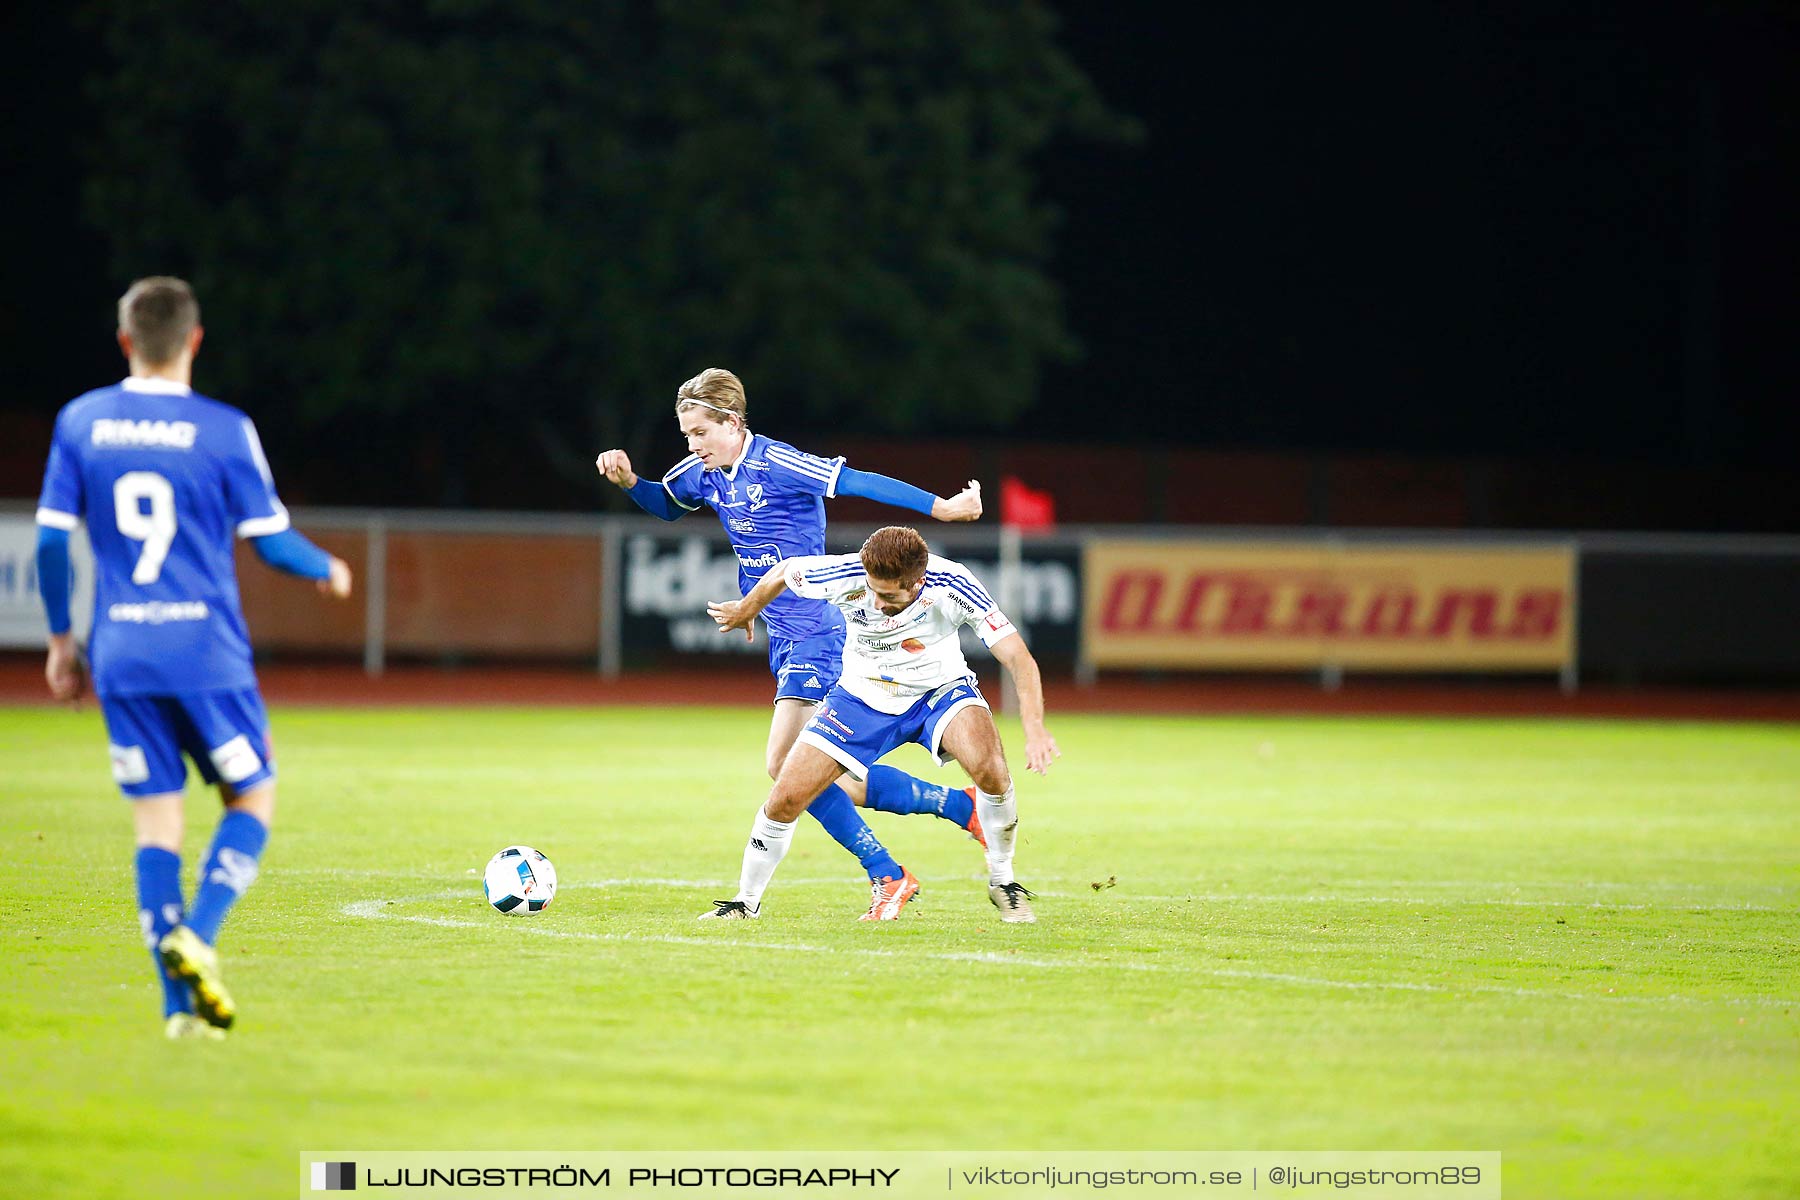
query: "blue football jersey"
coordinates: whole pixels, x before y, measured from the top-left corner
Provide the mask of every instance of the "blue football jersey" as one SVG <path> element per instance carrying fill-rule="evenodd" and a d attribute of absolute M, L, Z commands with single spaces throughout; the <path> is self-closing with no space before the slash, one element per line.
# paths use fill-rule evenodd
<path fill-rule="evenodd" d="M 744 450 L 728 469 L 707 469 L 694 454 L 682 459 L 664 476 L 663 484 L 676 504 L 691 512 L 706 504 L 716 511 L 738 556 L 740 593 L 747 594 L 768 571 L 787 558 L 823 554 L 825 545 L 824 499 L 833 496 L 844 458 L 826 459 L 799 451 L 790 445 L 754 433 L 746 439 Z M 784 592 L 762 613 L 772 636 L 796 639 L 809 636 L 820 624 L 834 620 L 831 607 Z"/>
<path fill-rule="evenodd" d="M 289 528 L 289 517 L 278 496 L 253 423 L 240 411 L 167 380 L 132 378 L 72 400 L 58 415 L 38 511 L 38 523 L 68 529 L 85 520 L 96 563 L 95 610 L 89 650 L 95 690 L 102 695 L 173 695 L 255 686 L 250 645 L 241 609 L 234 559 L 234 537 L 262 536 Z"/>

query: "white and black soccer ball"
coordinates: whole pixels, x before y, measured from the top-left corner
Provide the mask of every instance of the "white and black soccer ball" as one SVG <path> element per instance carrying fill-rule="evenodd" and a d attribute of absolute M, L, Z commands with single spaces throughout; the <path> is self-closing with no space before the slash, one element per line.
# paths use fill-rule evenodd
<path fill-rule="evenodd" d="M 499 912 L 511 915 L 527 915 L 539 913 L 553 901 L 557 885 L 556 871 L 549 859 L 535 848 L 514 844 L 499 851 L 488 863 L 484 872 L 483 887 L 488 902 Z"/>

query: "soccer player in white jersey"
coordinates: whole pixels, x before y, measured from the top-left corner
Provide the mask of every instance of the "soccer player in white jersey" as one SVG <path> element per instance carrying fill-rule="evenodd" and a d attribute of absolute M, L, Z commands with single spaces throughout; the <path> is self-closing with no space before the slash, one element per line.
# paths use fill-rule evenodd
<path fill-rule="evenodd" d="M 69 533 L 85 520 L 96 564 L 95 609 L 90 645 L 92 676 L 110 743 L 113 777 L 132 806 L 136 837 L 135 866 L 140 922 L 162 984 L 165 1033 L 172 1038 L 223 1037 L 237 1010 L 220 977 L 214 944 L 227 913 L 256 876 L 275 805 L 274 762 L 237 588 L 233 538 L 250 538 L 264 562 L 315 581 L 323 593 L 343 599 L 352 589 L 349 567 L 292 530 L 252 423 L 242 412 L 191 390 L 192 365 L 203 336 L 194 292 L 180 279 L 156 276 L 135 282 L 119 302 L 119 339 L 131 376 L 71 400 L 57 417 L 39 505 L 38 578 L 50 628 L 45 678 L 56 699 L 78 699 L 84 683 L 69 612 Z M 180 878 L 186 753 L 206 782 L 218 784 L 225 809 L 199 874 L 192 904 L 184 905 Z"/>
<path fill-rule="evenodd" d="M 637 477 L 624 450 L 608 450 L 597 457 L 597 469 L 650 514 L 670 522 L 705 505 L 715 509 L 738 557 L 740 591 L 747 593 L 770 568 L 791 558 L 824 553 L 825 499 L 842 495 L 865 497 L 951 522 L 976 520 L 982 512 L 978 483 L 945 500 L 899 480 L 850 468 L 842 458 L 823 459 L 747 429 L 747 403 L 742 383 L 732 372 L 712 367 L 684 383 L 678 391 L 675 411 L 690 453 L 665 474 L 660 484 Z M 973 789 L 955 789 L 921 780 L 893 767 L 878 767 L 866 780 L 828 786 L 808 810 L 836 841 L 860 860 L 869 878 L 872 898 L 863 920 L 892 919 L 917 890 L 919 881 L 895 861 L 856 810 L 858 804 L 896 813 L 926 813 L 947 820 L 983 842 Z M 838 680 L 845 624 L 834 606 L 786 595 L 771 602 L 763 616 L 769 632 L 769 665 L 778 685 L 764 763 L 773 779 L 815 706 Z"/>
<path fill-rule="evenodd" d="M 1033 922 L 1032 894 L 1013 878 L 1017 815 L 1013 784 L 995 722 L 960 649 L 958 629 L 968 623 L 1012 676 L 1019 695 L 1028 769 L 1043 775 L 1061 751 L 1045 726 L 1041 674 L 1022 638 L 965 567 L 932 554 L 916 529 L 889 526 L 871 535 L 857 555 L 794 558 L 771 571 L 741 600 L 709 603 L 708 610 L 723 631 L 749 628 L 757 613 L 785 592 L 827 601 L 843 612 L 847 627 L 842 676 L 801 731 L 754 823 L 744 856 L 739 889 L 733 900 L 717 902 L 702 918 L 749 919 L 759 916 L 763 894 L 788 848 L 800 813 L 841 776 L 866 777 L 880 758 L 908 741 L 920 744 L 941 764 L 954 758 L 972 778 L 985 834 L 990 898 L 1006 922 Z"/>

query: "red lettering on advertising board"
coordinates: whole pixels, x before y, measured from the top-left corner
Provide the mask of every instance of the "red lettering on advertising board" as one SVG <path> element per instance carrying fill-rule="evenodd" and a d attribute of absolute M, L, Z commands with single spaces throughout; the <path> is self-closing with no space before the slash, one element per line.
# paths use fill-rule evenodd
<path fill-rule="evenodd" d="M 1511 638 L 1538 640 L 1553 638 L 1560 629 L 1563 617 L 1565 596 L 1562 589 L 1527 589 L 1520 593 L 1508 634 Z"/>
<path fill-rule="evenodd" d="M 1523 589 L 1510 596 L 1493 587 L 1444 587 L 1421 594 L 1414 588 L 1398 584 L 1378 584 L 1367 590 L 1345 590 L 1313 573 L 1235 572 L 1192 572 L 1175 581 L 1153 567 L 1117 572 L 1109 582 L 1101 607 L 1101 629 L 1111 632 L 1232 638 L 1419 639 L 1438 641 L 1454 639 L 1540 641 L 1556 637 L 1564 619 L 1566 592 L 1557 588 Z M 1161 600 L 1172 583 L 1180 587 L 1174 613 L 1164 616 Z"/>
<path fill-rule="evenodd" d="M 1189 577 L 1174 624 L 1175 628 L 1184 632 L 1202 631 L 1219 636 L 1237 636 L 1267 633 L 1274 596 L 1269 586 L 1259 578 L 1250 575 L 1201 572 Z M 1209 594 L 1222 594 L 1222 599 L 1216 602 L 1221 612 L 1215 622 L 1204 621 L 1203 610 Z"/>
<path fill-rule="evenodd" d="M 1163 574 L 1159 571 L 1120 571 L 1112 580 L 1101 609 L 1101 627 L 1110 631 L 1152 631 L 1156 608 L 1164 585 Z"/>
<path fill-rule="evenodd" d="M 1344 614 L 1349 599 L 1344 593 L 1319 584 L 1304 585 L 1299 595 L 1293 619 L 1281 632 L 1287 636 L 1304 637 L 1335 637 L 1344 633 Z"/>
<path fill-rule="evenodd" d="M 1447 638 L 1455 634 L 1460 614 L 1466 609 L 1468 613 L 1467 629 L 1470 636 L 1476 638 L 1492 638 L 1495 633 L 1495 613 L 1497 598 L 1490 589 L 1446 589 L 1438 595 L 1433 616 L 1425 632 L 1430 638 Z"/>
<path fill-rule="evenodd" d="M 1229 579 L 1230 586 L 1225 609 L 1216 632 L 1223 636 L 1242 636 L 1268 633 L 1270 611 L 1274 598 L 1271 588 L 1262 580 L 1246 576 L 1234 576 Z"/>
<path fill-rule="evenodd" d="M 1201 610 L 1211 586 L 1223 577 L 1209 572 L 1200 572 L 1191 576 L 1184 592 L 1182 601 L 1175 615 L 1174 628 L 1187 633 L 1201 628 Z"/>
<path fill-rule="evenodd" d="M 1417 598 L 1410 590 L 1404 591 L 1389 587 L 1376 590 L 1357 631 L 1364 637 L 1407 637 L 1412 634 Z"/>

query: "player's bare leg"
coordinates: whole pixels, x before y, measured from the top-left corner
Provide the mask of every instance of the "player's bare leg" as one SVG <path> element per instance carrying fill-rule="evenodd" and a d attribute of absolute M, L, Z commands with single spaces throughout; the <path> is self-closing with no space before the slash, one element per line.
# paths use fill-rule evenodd
<path fill-rule="evenodd" d="M 738 892 L 731 901 L 715 901 L 714 910 L 701 915 L 701 919 L 748 919 L 758 916 L 762 897 L 776 869 L 790 846 L 795 825 L 813 799 L 845 772 L 843 766 L 814 747 L 798 742 L 786 756 L 767 801 L 760 807 L 745 849 Z"/>
<path fill-rule="evenodd" d="M 137 847 L 154 847 L 180 853 L 184 836 L 184 821 L 183 794 L 178 792 L 145 797 L 130 801 Z"/>
<path fill-rule="evenodd" d="M 1036 920 L 1029 902 L 1033 895 L 1014 879 L 1013 861 L 1017 831 L 1017 813 L 1014 789 L 1003 746 L 990 711 L 974 704 L 953 716 L 940 741 L 940 748 L 964 766 L 976 788 L 976 805 L 987 836 L 986 849 L 990 898 L 1008 923 L 1029 923 Z"/>
<path fill-rule="evenodd" d="M 267 828 L 271 827 L 276 804 L 276 785 L 271 781 L 252 789 L 247 793 L 240 795 L 227 785 L 220 784 L 221 801 L 227 810 L 246 812 L 255 817 Z"/>
<path fill-rule="evenodd" d="M 776 702 L 765 755 L 766 771 L 771 780 L 778 778 L 782 764 L 797 741 L 798 735 L 817 710 L 815 701 L 783 699 Z M 846 773 L 834 782 L 851 797 L 854 805 L 861 807 L 865 805 L 867 790 L 865 783 L 855 779 Z"/>
<path fill-rule="evenodd" d="M 784 823 L 790 837 L 792 826 L 822 792 L 849 777 L 842 765 L 812 745 L 797 742 L 785 760 L 770 797 L 759 817 L 765 828 L 781 829 Z M 871 903 L 861 920 L 897 920 L 905 905 L 920 890 L 917 878 L 896 863 L 889 871 L 871 879 Z M 754 833 L 745 858 L 746 873 L 740 887 L 739 903 L 745 901 L 742 883 L 747 882 L 757 839 Z M 769 879 L 766 874 L 756 892 L 758 905 L 761 891 Z M 787 843 L 784 839 L 774 863 L 785 853 Z M 767 869 L 771 876 L 775 866 L 771 863 Z"/>
<path fill-rule="evenodd" d="M 834 759 L 809 744 L 796 744 L 785 761 L 762 811 L 770 819 L 791 824 L 799 819 L 816 796 L 845 773 L 845 768 Z"/>
<path fill-rule="evenodd" d="M 816 712 L 816 704 L 812 701 L 782 697 L 775 702 L 765 753 L 765 766 L 768 776 L 772 781 L 779 778 L 783 764 L 803 728 Z"/>
<path fill-rule="evenodd" d="M 857 858 L 872 885 L 888 878 L 898 878 L 905 874 L 856 808 L 860 801 L 847 794 L 849 784 L 861 788 L 846 774 L 827 786 L 806 810 L 837 843 Z M 766 770 L 772 780 L 779 777 L 783 764 L 802 730 L 816 712 L 816 701 L 784 696 L 775 703 L 765 755 Z"/>

